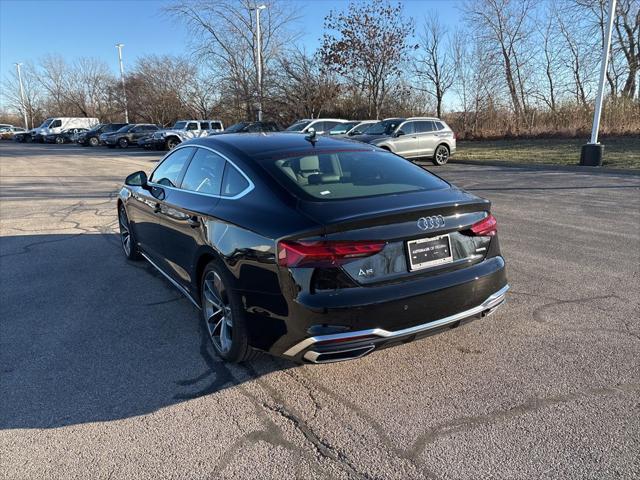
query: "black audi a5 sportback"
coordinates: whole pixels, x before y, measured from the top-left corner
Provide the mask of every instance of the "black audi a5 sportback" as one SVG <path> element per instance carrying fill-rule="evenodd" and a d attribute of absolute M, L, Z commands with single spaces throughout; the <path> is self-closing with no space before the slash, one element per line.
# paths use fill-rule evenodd
<path fill-rule="evenodd" d="M 508 286 L 490 202 L 460 189 L 400 157 L 373 146 L 347 140 L 277 133 L 216 135 L 185 142 L 165 156 L 148 178 L 142 171 L 129 175 L 118 197 L 118 211 L 122 244 L 128 259 L 145 258 L 165 276 L 200 310 L 215 350 L 227 361 L 241 361 L 262 350 L 297 361 L 320 363 L 358 358 L 378 348 L 404 343 L 460 324 L 465 320 L 489 314 L 504 301 Z"/>

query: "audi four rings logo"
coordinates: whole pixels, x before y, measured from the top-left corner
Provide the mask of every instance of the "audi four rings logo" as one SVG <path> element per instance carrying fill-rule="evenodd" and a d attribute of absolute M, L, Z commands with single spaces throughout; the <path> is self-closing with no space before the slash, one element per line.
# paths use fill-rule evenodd
<path fill-rule="evenodd" d="M 418 228 L 424 231 L 432 229 L 444 227 L 445 225 L 445 218 L 441 215 L 434 216 L 422 217 L 418 219 L 417 224 Z"/>

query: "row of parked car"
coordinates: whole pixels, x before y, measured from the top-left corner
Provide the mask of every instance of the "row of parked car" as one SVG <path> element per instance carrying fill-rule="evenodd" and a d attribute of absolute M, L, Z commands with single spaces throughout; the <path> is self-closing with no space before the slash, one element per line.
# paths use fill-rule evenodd
<path fill-rule="evenodd" d="M 220 120 L 180 120 L 168 129 L 146 123 L 98 123 L 97 119 L 59 117 L 48 119 L 39 127 L 30 131 L 17 131 L 12 134 L 13 139 L 20 142 L 36 141 L 61 144 L 72 143 L 94 147 L 104 145 L 110 148 L 125 148 L 136 146 L 147 148 L 171 150 L 184 141 L 197 137 L 236 133 L 267 133 L 280 131 L 317 136 L 345 137 L 358 141 L 372 144 L 407 158 L 431 158 L 435 165 L 444 165 L 456 151 L 456 137 L 451 128 L 441 119 L 431 117 L 389 118 L 382 120 L 369 120 L 357 121 L 327 118 L 298 120 L 283 131 L 275 122 L 239 122 L 225 129 Z"/>

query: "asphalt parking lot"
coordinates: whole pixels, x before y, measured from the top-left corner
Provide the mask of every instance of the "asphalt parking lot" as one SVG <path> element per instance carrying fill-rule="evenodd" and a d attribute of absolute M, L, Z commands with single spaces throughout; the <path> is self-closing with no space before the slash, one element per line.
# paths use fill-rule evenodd
<path fill-rule="evenodd" d="M 492 316 L 428 338 L 345 363 L 303 366 L 265 356 L 245 366 L 225 365 L 212 352 L 194 307 L 146 263 L 127 263 L 120 251 L 114 194 L 128 172 L 151 169 L 161 154 L 150 152 L 0 143 L 0 477 L 13 479 L 48 478 L 342 478 L 346 479 L 493 478 L 640 478 L 640 177 L 453 164 L 436 170 L 442 177 L 493 201 L 512 290 L 506 305 Z"/>

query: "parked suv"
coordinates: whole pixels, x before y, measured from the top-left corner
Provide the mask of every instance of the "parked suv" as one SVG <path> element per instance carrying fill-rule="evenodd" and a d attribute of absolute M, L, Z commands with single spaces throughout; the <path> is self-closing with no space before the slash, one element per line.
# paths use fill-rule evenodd
<path fill-rule="evenodd" d="M 284 131 L 298 133 L 307 133 L 312 128 L 315 130 L 316 134 L 321 135 L 330 130 L 337 125 L 343 123 L 347 123 L 347 120 L 339 119 L 332 119 L 327 118 L 323 119 L 303 119 L 295 122 Z"/>
<path fill-rule="evenodd" d="M 369 143 L 407 158 L 430 157 L 435 165 L 445 165 L 456 150 L 456 140 L 454 132 L 447 124 L 438 118 L 428 117 L 414 117 L 410 118 L 396 118 L 384 120 L 368 128 L 363 135 L 353 136 L 353 139 Z"/>
<path fill-rule="evenodd" d="M 100 135 L 104 133 L 112 133 L 129 124 L 125 123 L 105 123 L 97 125 L 88 131 L 80 134 L 78 137 L 78 143 L 84 146 L 89 146 L 94 147 L 100 145 Z"/>
<path fill-rule="evenodd" d="M 126 148 L 131 144 L 137 145 L 139 139 L 152 133 L 159 129 L 157 125 L 151 124 L 130 124 L 111 134 L 102 134 L 100 138 L 108 147 L 113 148 L 118 145 L 121 148 Z"/>
<path fill-rule="evenodd" d="M 180 120 L 175 123 L 172 128 L 159 130 L 151 135 L 139 139 L 138 146 L 157 148 L 171 150 L 184 141 L 194 138 L 196 138 L 223 131 L 223 125 L 221 121 L 217 120 Z"/>

